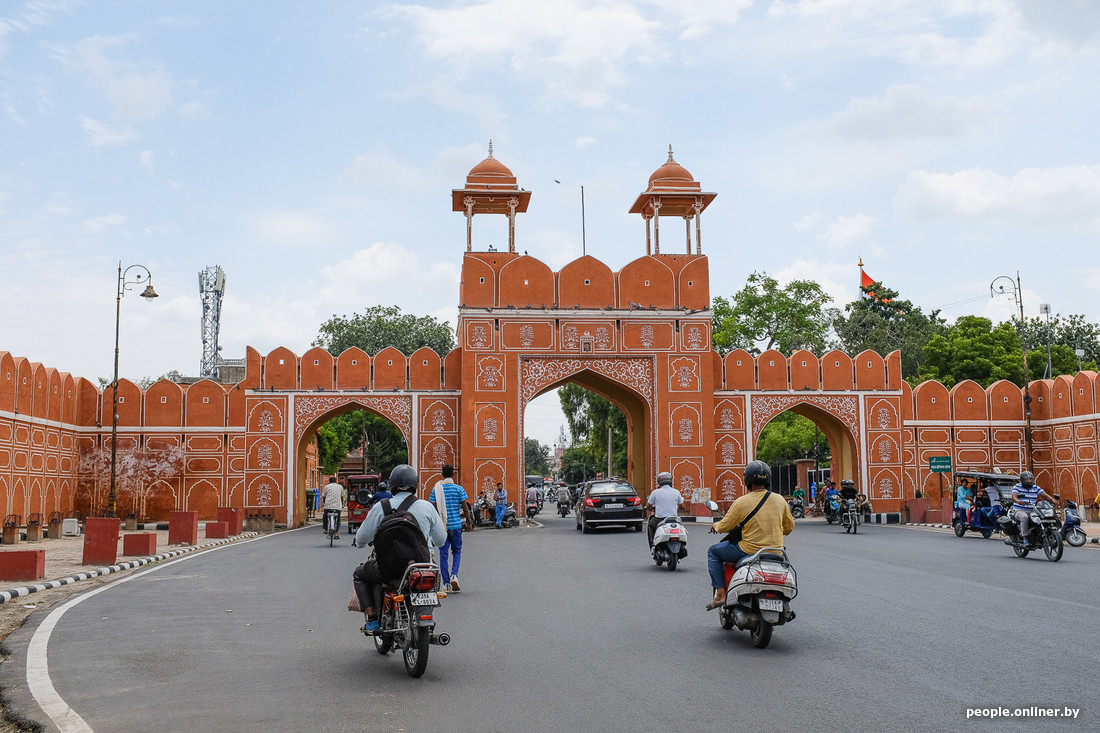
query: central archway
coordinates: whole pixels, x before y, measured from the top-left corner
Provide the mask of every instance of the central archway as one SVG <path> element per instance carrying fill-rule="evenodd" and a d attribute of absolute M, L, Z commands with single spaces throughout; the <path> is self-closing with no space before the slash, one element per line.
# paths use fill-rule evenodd
<path fill-rule="evenodd" d="M 773 419 L 786 412 L 792 412 L 808 419 L 820 429 L 829 443 L 832 457 L 831 474 L 834 480 L 852 477 L 860 491 L 870 495 L 866 482 L 867 478 L 860 469 L 859 444 L 853 429 L 837 416 L 837 407 L 846 408 L 846 403 L 817 404 L 814 398 L 802 399 L 791 397 L 784 401 L 767 402 L 754 400 L 752 451 L 755 456 L 756 446 L 764 429 Z M 839 415 L 847 414 L 842 408 Z"/>

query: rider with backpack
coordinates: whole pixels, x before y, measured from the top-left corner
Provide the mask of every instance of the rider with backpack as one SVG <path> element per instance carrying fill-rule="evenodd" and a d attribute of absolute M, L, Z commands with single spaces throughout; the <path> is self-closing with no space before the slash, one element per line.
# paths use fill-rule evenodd
<path fill-rule="evenodd" d="M 358 547 L 375 546 L 371 557 L 353 572 L 353 587 L 367 619 L 362 631 L 370 636 L 379 629 L 377 612 L 383 582 L 399 580 L 409 563 L 431 561 L 431 546 L 441 546 L 447 539 L 446 527 L 435 506 L 427 501 L 416 498 L 418 479 L 415 469 L 405 463 L 395 467 L 390 474 L 389 485 L 393 497 L 375 502 L 356 534 L 354 544 Z"/>

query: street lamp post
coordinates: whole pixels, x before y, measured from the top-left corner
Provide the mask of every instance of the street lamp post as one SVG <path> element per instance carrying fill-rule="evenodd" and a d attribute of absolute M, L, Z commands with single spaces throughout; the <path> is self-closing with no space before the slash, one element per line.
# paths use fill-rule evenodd
<path fill-rule="evenodd" d="M 138 264 L 132 265 L 123 270 L 121 260 L 118 269 L 118 284 L 116 302 L 116 325 L 114 359 L 114 375 L 112 383 L 112 395 L 113 399 L 112 414 L 111 469 L 108 503 L 109 516 L 117 516 L 117 495 L 116 488 L 117 466 L 118 387 L 120 316 L 121 299 L 130 286 L 144 283 L 146 286 L 140 297 L 150 301 L 158 296 L 151 283 L 151 273 L 145 266 Z M 132 280 L 126 279 L 132 269 L 138 269 L 144 272 L 136 272 Z"/>
<path fill-rule="evenodd" d="M 1027 359 L 1027 350 L 1024 341 L 1025 325 L 1019 271 L 1014 282 L 1009 276 L 999 276 L 992 281 L 990 287 L 991 298 L 1006 293 L 1004 284 L 994 287 L 999 280 L 1006 280 L 1019 309 L 1021 350 L 1024 373 L 1024 405 L 1026 460 L 1027 470 L 1034 473 L 1033 455 L 1033 444 L 1031 422 L 1031 399 L 1029 387 L 1030 377 Z"/>

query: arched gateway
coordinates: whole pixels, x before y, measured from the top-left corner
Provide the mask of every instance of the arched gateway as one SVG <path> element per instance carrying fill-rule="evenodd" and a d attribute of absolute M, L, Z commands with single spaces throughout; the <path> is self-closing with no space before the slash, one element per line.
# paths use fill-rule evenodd
<path fill-rule="evenodd" d="M 489 151 L 489 156 L 470 171 L 465 187 L 452 192 L 453 209 L 466 215 L 466 242 L 460 290 L 456 349 L 443 358 L 426 347 L 407 357 L 392 347 L 372 356 L 354 348 L 334 356 L 317 347 L 300 356 L 282 347 L 265 356 L 247 349 L 245 378 L 233 386 L 204 381 L 186 387 L 163 380 L 145 390 L 126 380 L 119 381 L 119 448 L 147 461 L 157 480 L 120 488 L 119 507 L 143 506 L 149 519 L 177 507 L 212 517 L 218 505 L 262 509 L 293 525 L 303 520 L 310 438 L 321 424 L 344 411 L 363 408 L 389 419 L 402 432 L 422 483 L 433 483 L 443 462 L 457 466 L 459 482 L 472 492 L 502 483 L 516 499 L 524 482 L 523 418 L 525 406 L 540 394 L 570 381 L 611 399 L 628 418 L 629 479 L 645 495 L 658 471 L 671 471 L 686 499 L 729 501 L 743 491 L 741 475 L 767 422 L 789 410 L 813 419 L 832 445 L 834 476 L 852 477 L 884 513 L 938 482 L 927 465 L 929 456 L 950 456 L 955 467 L 1019 467 L 1024 429 L 1021 389 L 1002 381 L 987 389 L 966 381 L 949 390 L 934 381 L 912 388 L 902 380 L 899 353 L 824 354 L 733 351 L 723 357 L 712 350 L 708 259 L 702 254 L 701 215 L 713 199 L 670 154 L 631 207 L 645 222 L 645 254 L 617 271 L 587 255 L 555 272 L 535 258 L 515 252 L 516 215 L 525 212 L 531 196 Z M 81 379 L 0 351 L 0 514 L 101 511 L 106 495 L 103 455 L 109 454 L 112 395 Z M 1095 372 L 1031 383 L 1037 480 L 1079 501 L 1091 501 L 1100 473 L 1100 419 Z M 508 216 L 508 251 L 476 250 L 473 219 L 481 213 Z M 684 230 L 666 228 L 663 244 L 661 219 L 683 218 Z"/>

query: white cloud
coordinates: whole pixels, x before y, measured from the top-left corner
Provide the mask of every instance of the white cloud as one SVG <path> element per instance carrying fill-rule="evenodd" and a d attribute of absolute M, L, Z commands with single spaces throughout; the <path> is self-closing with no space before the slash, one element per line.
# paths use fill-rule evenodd
<path fill-rule="evenodd" d="M 91 88 L 103 95 L 111 105 L 116 119 L 131 122 L 140 122 L 155 119 L 172 107 L 174 81 L 160 64 L 150 61 L 136 63 L 113 58 L 128 46 L 127 39 L 120 37 L 92 36 L 71 47 L 54 47 L 54 54 L 69 70 L 83 78 Z"/>
<path fill-rule="evenodd" d="M 796 231 L 801 232 L 815 228 L 820 224 L 824 217 L 820 210 L 816 210 L 807 214 L 795 222 L 794 227 Z"/>
<path fill-rule="evenodd" d="M 912 171 L 900 186 L 894 200 L 894 207 L 901 214 L 912 219 L 933 219 L 938 218 L 983 220 L 1006 225 L 1074 231 L 1093 232 L 1100 230 L 1100 165 L 1078 165 L 1044 169 L 1030 168 L 1020 170 L 1008 177 L 987 169 L 974 168 L 952 173 L 934 173 L 922 170 Z"/>
<path fill-rule="evenodd" d="M 155 171 L 155 156 L 151 151 L 145 150 L 140 153 L 138 157 L 139 165 L 147 170 L 152 175 Z"/>
<path fill-rule="evenodd" d="M 85 116 L 81 118 L 81 126 L 87 137 L 89 145 L 94 148 L 112 147 L 124 144 L 139 137 L 137 132 L 129 127 L 112 128 L 96 120 Z"/>
<path fill-rule="evenodd" d="M 984 105 L 976 100 L 962 100 L 944 97 L 934 99 L 920 86 L 908 84 L 889 86 L 882 98 L 875 96 L 868 99 L 853 99 L 847 108 L 839 112 L 828 123 L 807 125 L 803 134 L 818 135 L 828 138 L 838 138 L 861 142 L 894 142 L 899 140 L 954 137 L 972 135 L 985 126 L 987 119 Z"/>
<path fill-rule="evenodd" d="M 1100 5 L 1093 0 L 1060 0 L 1054 3 L 1047 0 L 1014 0 L 1014 5 L 1019 9 L 1022 23 L 1025 28 L 1055 38 L 1068 44 L 1073 47 L 1080 47 L 1100 30 Z"/>
<path fill-rule="evenodd" d="M 863 214 L 857 214 L 853 216 L 839 216 L 828 224 L 822 238 L 830 248 L 838 249 L 857 241 L 863 240 L 868 238 L 877 220 L 873 217 Z"/>
<path fill-rule="evenodd" d="M 679 37 L 684 40 L 696 39 L 712 32 L 720 25 L 736 23 L 740 18 L 741 12 L 752 6 L 754 0 L 692 0 L 688 2 L 681 0 L 650 0 L 651 3 L 674 16 L 678 16 L 677 24 L 684 28 Z"/>
<path fill-rule="evenodd" d="M 319 215 L 302 211 L 264 211 L 248 215 L 247 220 L 253 234 L 258 240 L 283 247 L 310 247 L 331 245 L 335 238 L 335 230 L 329 222 Z"/>
<path fill-rule="evenodd" d="M 769 274 L 781 284 L 786 285 L 795 280 L 809 280 L 817 283 L 834 300 L 828 307 L 840 307 L 858 297 L 859 271 L 857 265 L 844 265 L 800 258 L 781 271 Z"/>
<path fill-rule="evenodd" d="M 85 228 L 92 232 L 99 232 L 110 227 L 118 226 L 127 222 L 129 217 L 119 214 L 110 214 L 86 220 L 84 223 Z"/>
<path fill-rule="evenodd" d="M 352 165 L 343 172 L 343 178 L 347 182 L 385 190 L 399 189 L 404 190 L 423 187 L 429 184 L 429 178 L 422 171 L 395 158 L 387 153 L 379 151 L 372 151 L 355 155 Z"/>

